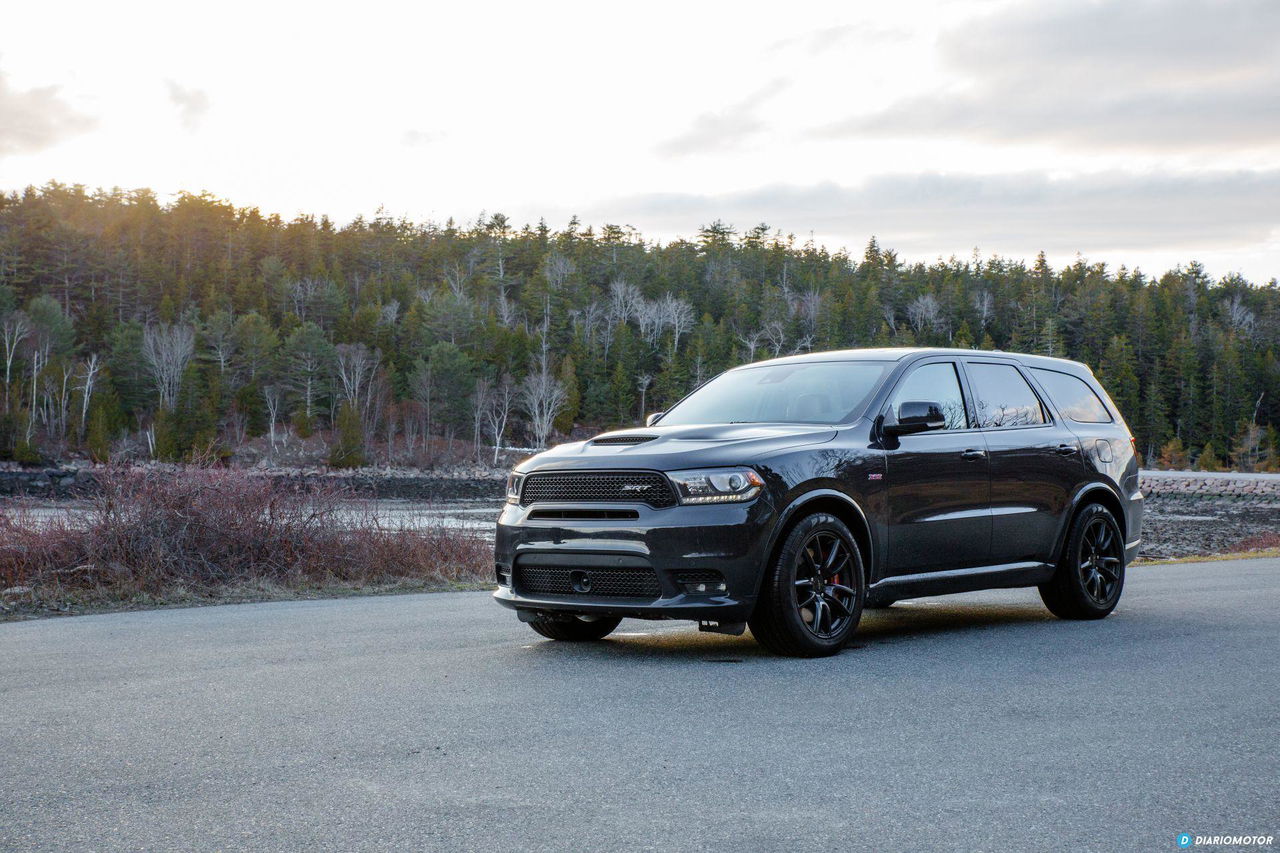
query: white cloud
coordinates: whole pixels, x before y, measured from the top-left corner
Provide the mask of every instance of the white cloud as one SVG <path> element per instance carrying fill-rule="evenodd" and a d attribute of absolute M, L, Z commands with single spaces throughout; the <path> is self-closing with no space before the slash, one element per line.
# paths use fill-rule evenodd
<path fill-rule="evenodd" d="M 209 109 L 210 101 L 208 94 L 202 89 L 191 87 L 185 87 L 172 80 L 166 80 L 170 101 L 177 107 L 182 126 L 189 131 L 197 130 Z"/>
<path fill-rule="evenodd" d="M 1154 150 L 1280 148 L 1280 4 L 1270 0 L 1072 0 L 1068 2 L 1026 3 L 958 27 L 942 36 L 939 49 L 948 73 L 934 93 L 901 98 L 884 109 L 858 114 L 823 127 L 818 134 L 832 137 L 952 135 L 1003 142 L 1050 140 L 1061 145 Z"/>
<path fill-rule="evenodd" d="M 61 97 L 57 86 L 50 86 L 21 90 L 12 87 L 4 74 L 0 72 L 0 156 L 31 153 L 46 149 L 69 137 L 82 133 L 94 125 L 95 119 L 78 112 Z"/>
<path fill-rule="evenodd" d="M 658 153 L 668 156 L 681 156 L 716 152 L 739 147 L 769 126 L 759 113 L 761 108 L 787 88 L 788 82 L 782 79 L 775 79 L 746 97 L 720 110 L 699 114 L 687 130 L 660 143 L 656 148 Z"/>
<path fill-rule="evenodd" d="M 987 251 L 1032 252 L 1038 249 L 1089 254 L 1168 248 L 1192 250 L 1248 246 L 1265 240 L 1280 224 L 1280 210 L 1273 201 L 1280 193 L 1280 169 L 1257 172 L 1228 172 L 1187 175 L 1163 173 L 1139 175 L 1112 172 L 1057 179 L 1036 172 L 992 175 L 910 174 L 876 176 L 855 187 L 826 183 L 802 186 L 774 184 L 740 192 L 711 195 L 657 193 L 618 199 L 588 212 L 593 219 L 636 223 L 674 233 L 693 234 L 699 226 L 720 218 L 745 229 L 763 221 L 786 232 L 857 241 L 878 234 L 883 244 L 915 253 L 963 253 L 978 245 Z"/>

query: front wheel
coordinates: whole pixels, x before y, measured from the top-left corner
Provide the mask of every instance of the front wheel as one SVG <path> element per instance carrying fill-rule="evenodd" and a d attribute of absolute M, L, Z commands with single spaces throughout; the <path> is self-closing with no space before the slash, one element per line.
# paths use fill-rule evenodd
<path fill-rule="evenodd" d="M 761 595 L 749 624 L 753 635 L 761 644 L 775 653 L 800 657 L 815 657 L 835 654 L 846 644 L 859 622 L 865 598 L 865 579 L 860 552 L 846 525 L 839 519 L 827 513 L 816 513 L 799 521 L 789 533 L 764 579 Z"/>
<path fill-rule="evenodd" d="M 621 617 L 607 617 L 591 618 L 575 615 L 566 619 L 540 619 L 528 623 L 535 632 L 549 639 L 561 641 L 590 641 L 602 639 L 618 627 L 621 621 Z"/>
<path fill-rule="evenodd" d="M 1051 612 L 1062 619 L 1083 620 L 1104 618 L 1116 607 L 1123 588 L 1125 567 L 1123 538 L 1118 525 L 1110 511 L 1101 505 L 1092 504 L 1082 509 L 1074 521 L 1058 566 L 1052 578 L 1039 587 L 1042 600 Z"/>

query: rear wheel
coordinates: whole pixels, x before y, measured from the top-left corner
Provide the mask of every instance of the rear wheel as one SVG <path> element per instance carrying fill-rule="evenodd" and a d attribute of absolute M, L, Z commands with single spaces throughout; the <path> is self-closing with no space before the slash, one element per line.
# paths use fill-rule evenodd
<path fill-rule="evenodd" d="M 538 620 L 528 623 L 535 632 L 549 639 L 561 641 L 589 641 L 602 639 L 618 627 L 621 621 L 621 617 L 587 617 L 575 615 L 566 619 L 552 619 Z"/>
<path fill-rule="evenodd" d="M 855 630 L 861 615 L 865 597 L 865 581 L 861 555 L 846 525 L 835 516 L 825 513 L 816 513 L 801 520 L 792 528 L 764 580 L 761 595 L 749 624 L 755 639 L 773 652 L 790 656 L 813 657 L 835 654 L 843 647 Z"/>
<path fill-rule="evenodd" d="M 1039 587 L 1041 597 L 1050 611 L 1061 618 L 1079 620 L 1104 618 L 1115 608 L 1122 592 L 1124 580 L 1124 542 L 1118 524 L 1109 510 L 1098 504 L 1091 504 L 1081 510 L 1074 521 L 1061 559 L 1053 577 Z"/>

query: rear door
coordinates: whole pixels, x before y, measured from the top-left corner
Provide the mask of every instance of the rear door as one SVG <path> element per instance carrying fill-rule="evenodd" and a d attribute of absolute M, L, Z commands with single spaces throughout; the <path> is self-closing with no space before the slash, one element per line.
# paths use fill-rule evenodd
<path fill-rule="evenodd" d="M 990 457 L 990 492 L 992 531 L 991 564 L 1051 561 L 1062 518 L 1068 510 L 1073 489 L 1085 474 L 1079 440 L 1072 430 L 1052 416 L 1016 363 L 1002 360 L 966 359 L 964 366 L 977 415 L 977 426 L 983 432 Z"/>
<path fill-rule="evenodd" d="M 948 421 L 945 429 L 885 439 L 889 543 L 887 548 L 886 573 L 892 575 L 970 567 L 988 563 L 991 535 L 988 463 L 983 435 L 972 426 L 956 360 L 930 360 L 913 366 L 898 382 L 883 413 L 887 422 L 895 420 L 899 405 L 904 402 L 939 402 Z"/>

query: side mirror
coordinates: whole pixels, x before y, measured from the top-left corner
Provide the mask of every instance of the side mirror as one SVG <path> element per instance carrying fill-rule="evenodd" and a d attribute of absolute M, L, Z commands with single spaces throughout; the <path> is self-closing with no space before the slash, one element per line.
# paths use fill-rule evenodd
<path fill-rule="evenodd" d="M 897 422 L 884 425 L 884 432 L 889 435 L 904 435 L 943 429 L 946 425 L 946 419 L 940 403 L 923 401 L 910 401 L 901 403 L 898 409 Z"/>
<path fill-rule="evenodd" d="M 645 426 L 651 426 L 657 423 L 666 412 L 655 412 L 648 415 L 645 420 Z"/>

